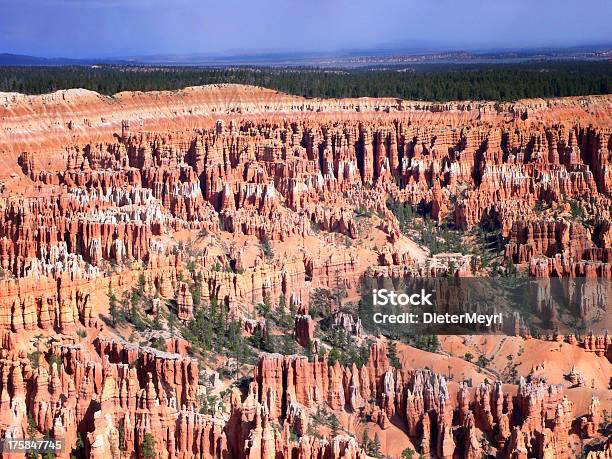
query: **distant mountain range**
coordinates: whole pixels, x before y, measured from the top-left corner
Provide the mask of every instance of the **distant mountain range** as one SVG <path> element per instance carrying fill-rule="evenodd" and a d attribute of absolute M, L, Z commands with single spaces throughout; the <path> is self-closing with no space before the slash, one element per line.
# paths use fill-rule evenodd
<path fill-rule="evenodd" d="M 105 64 L 116 64 L 129 63 L 120 60 L 104 59 L 75 59 L 59 57 L 55 58 L 47 58 L 27 55 L 23 55 L 7 53 L 0 53 L 0 66 L 66 66 L 75 65 L 80 66 L 84 65 Z"/>
<path fill-rule="evenodd" d="M 409 52 L 399 49 L 357 50 L 340 53 L 273 53 L 218 55 L 190 54 L 162 54 L 143 56 L 108 58 L 87 58 L 83 59 L 58 57 L 51 58 L 5 53 L 0 53 L 0 66 L 80 66 L 103 65 L 131 65 L 196 66 L 222 67 L 240 65 L 347 67 L 356 67 L 374 65 L 433 63 L 497 63 L 542 60 L 608 60 L 612 58 L 612 46 L 597 45 L 588 47 L 523 49 L 482 51 L 465 51 Z"/>

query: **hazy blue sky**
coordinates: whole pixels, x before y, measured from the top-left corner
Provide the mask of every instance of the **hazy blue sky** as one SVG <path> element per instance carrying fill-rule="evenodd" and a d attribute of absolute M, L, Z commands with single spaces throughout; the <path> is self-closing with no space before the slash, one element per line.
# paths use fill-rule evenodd
<path fill-rule="evenodd" d="M 0 0 L 0 51 L 44 56 L 87 57 L 108 57 L 165 53 L 246 53 L 268 51 L 331 51 L 370 48 L 386 45 L 411 49 L 433 48 L 456 49 L 487 49 L 505 47 L 563 46 L 612 43 L 612 0 L 300 0 Z"/>

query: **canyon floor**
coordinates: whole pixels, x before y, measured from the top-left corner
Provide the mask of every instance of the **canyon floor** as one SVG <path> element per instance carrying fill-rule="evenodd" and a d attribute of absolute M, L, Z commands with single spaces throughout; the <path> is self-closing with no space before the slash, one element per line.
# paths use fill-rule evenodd
<path fill-rule="evenodd" d="M 612 96 L 522 100 L 512 103 L 469 101 L 438 103 L 392 99 L 306 99 L 246 85 L 214 85 L 169 92 L 134 92 L 105 96 L 78 88 L 40 96 L 0 93 L 0 432 L 1 438 L 56 437 L 67 443 L 57 458 L 246 458 L 250 459 L 413 458 L 611 458 L 612 336 L 565 323 L 541 306 L 556 332 L 540 333 L 522 321 L 500 335 L 418 336 L 399 341 L 371 332 L 359 321 L 360 289 L 365 274 L 384 278 L 453 277 L 612 278 Z M 584 317 L 598 316 L 610 323 L 610 306 L 599 291 L 579 291 Z"/>

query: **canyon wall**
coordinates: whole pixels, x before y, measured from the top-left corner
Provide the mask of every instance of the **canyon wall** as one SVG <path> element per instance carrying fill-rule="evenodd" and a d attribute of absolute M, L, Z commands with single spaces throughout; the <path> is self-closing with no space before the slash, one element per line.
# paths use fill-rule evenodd
<path fill-rule="evenodd" d="M 5 438 L 28 436 L 29 429 L 67 439 L 66 458 L 77 445 L 86 457 L 139 457 L 148 432 L 154 435 L 160 458 L 364 458 L 371 453 L 361 439 L 366 425 L 382 433 L 398 428 L 407 448 L 432 458 L 479 458 L 485 453 L 501 458 L 569 458 L 578 439 L 596 439 L 602 426 L 602 403 L 595 392 L 578 408 L 560 385 L 532 379 L 512 384 L 490 381 L 471 387 L 405 361 L 392 366 L 384 338 L 375 338 L 362 365 L 330 362 L 330 348 L 318 339 L 320 317 L 308 310 L 309 300 L 320 290 L 355 292 L 366 270 L 390 276 L 472 276 L 486 273 L 477 253 L 431 253 L 390 209 L 389 201 L 404 203 L 432 224 L 468 235 L 495 234 L 504 256 L 533 276 L 612 278 L 612 96 L 600 96 L 500 103 L 473 101 L 437 103 L 368 98 L 339 100 L 305 99 L 247 86 L 217 85 L 171 92 L 123 93 L 110 97 L 79 89 L 38 96 L 0 93 L 0 434 Z M 262 335 L 268 325 L 257 316 L 262 304 L 283 302 L 296 313 L 291 324 L 296 343 L 316 356 L 263 354 L 245 381 L 222 382 L 216 389 L 225 403 L 203 409 L 208 368 L 184 339 L 162 332 L 163 350 L 138 343 L 145 333 L 110 325 L 109 295 L 128 293 L 137 285 L 152 299 L 148 317 L 176 316 L 178 332 L 197 317 L 199 305 L 213 302 L 241 323 L 244 336 Z M 586 335 L 564 339 L 608 364 L 612 359 L 611 337 Z M 341 299 L 328 303 L 336 327 L 346 330 L 357 345 L 366 339 L 361 323 L 340 309 Z M 321 436 L 319 408 L 338 417 L 340 427 Z M 584 307 L 597 307 L 609 315 L 609 305 L 592 301 Z M 229 366 L 232 356 L 215 356 Z"/>

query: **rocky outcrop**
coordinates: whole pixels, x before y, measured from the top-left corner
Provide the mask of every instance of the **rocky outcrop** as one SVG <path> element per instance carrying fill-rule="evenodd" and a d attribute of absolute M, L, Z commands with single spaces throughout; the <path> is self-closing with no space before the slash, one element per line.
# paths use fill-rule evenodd
<path fill-rule="evenodd" d="M 428 222 L 470 231 L 478 227 L 495 236 L 506 256 L 535 276 L 612 277 L 610 96 L 520 101 L 513 103 L 465 102 L 437 103 L 365 98 L 341 100 L 305 99 L 247 86 L 218 85 L 173 92 L 124 93 L 109 97 L 78 89 L 40 96 L 0 94 L 0 436 L 24 438 L 30 430 L 67 439 L 66 459 L 82 441 L 79 457 L 137 457 L 152 434 L 156 451 L 162 458 L 315 459 L 365 459 L 369 445 L 361 445 L 356 418 L 392 438 L 400 433 L 426 457 L 474 459 L 488 453 L 501 458 L 570 457 L 569 445 L 578 433 L 587 439 L 599 436 L 604 399 L 593 398 L 587 410 L 575 408 L 559 386 L 523 379 L 516 388 L 488 381 L 471 388 L 433 372 L 390 360 L 384 338 L 371 345 L 361 322 L 341 308 L 340 296 L 355 294 L 364 271 L 394 280 L 412 276 L 472 276 L 484 273 L 480 257 L 467 253 L 440 253 L 417 246 L 405 220 L 416 214 L 428 216 Z M 275 332 L 270 316 L 283 304 L 295 312 L 293 337 L 310 357 L 263 354 L 255 368 L 222 352 L 203 362 L 192 356 L 202 350 L 173 335 L 187 327 L 211 303 L 223 321 L 239 319 L 238 333 L 259 336 Z M 331 290 L 329 329 L 368 350 L 353 361 L 326 356 L 327 346 L 316 334 L 318 317 L 307 309 L 316 288 Z M 124 323 L 116 328 L 107 299 L 114 295 L 123 314 L 138 298 L 145 298 L 140 328 Z M 599 358 L 611 359 L 612 344 L 608 335 L 566 338 Z M 226 397 L 213 403 L 209 390 L 231 387 L 211 380 L 208 365 L 218 364 L 235 376 L 252 374 L 222 393 Z M 603 309 L 600 290 L 571 292 L 581 299 L 582 311 Z M 401 220 L 391 210 L 395 201 L 407 211 Z M 581 382 L 577 372 L 569 373 L 570 381 Z M 260 303 L 272 309 L 262 318 Z M 516 333 L 526 329 L 516 318 Z"/>
<path fill-rule="evenodd" d="M 183 321 L 187 321 L 193 318 L 193 300 L 192 295 L 189 289 L 189 285 L 185 282 L 181 282 L 178 289 L 177 298 L 177 315 L 179 319 Z"/>
<path fill-rule="evenodd" d="M 303 347 L 307 347 L 313 342 L 314 338 L 314 322 L 309 315 L 296 315 L 295 319 L 294 332 L 294 336 L 297 342 Z"/>
<path fill-rule="evenodd" d="M 326 405 L 330 410 L 352 412 L 370 415 L 373 420 L 396 418 L 402 419 L 410 436 L 417 439 L 423 454 L 435 453 L 438 457 L 480 457 L 482 445 L 478 432 L 482 432 L 492 446 L 508 453 L 503 457 L 539 456 L 551 448 L 555 457 L 568 457 L 567 441 L 574 419 L 573 404 L 564 396 L 561 386 L 521 381 L 515 396 L 503 393 L 501 382 L 493 384 L 481 383 L 472 397 L 465 386 L 458 393 L 456 401 L 451 398 L 446 380 L 441 376 L 428 371 L 408 369 L 395 371 L 389 365 L 384 344 L 378 343 L 371 348 L 368 363 L 361 368 L 355 366 L 343 368 L 337 363 L 330 367 L 319 358 L 310 363 L 305 357 L 286 357 L 274 354 L 261 356 L 256 375 L 256 394 L 270 420 L 281 420 L 290 417 L 293 404 L 309 409 Z M 591 405 L 590 416 L 580 421 L 585 432 L 593 432 L 600 418 L 596 399 Z M 464 426 L 463 437 L 458 437 L 457 426 Z M 555 419 L 552 428 L 545 427 L 549 419 Z M 366 400 L 375 401 L 373 406 L 366 404 Z"/>

